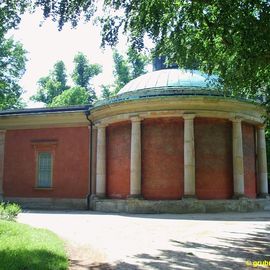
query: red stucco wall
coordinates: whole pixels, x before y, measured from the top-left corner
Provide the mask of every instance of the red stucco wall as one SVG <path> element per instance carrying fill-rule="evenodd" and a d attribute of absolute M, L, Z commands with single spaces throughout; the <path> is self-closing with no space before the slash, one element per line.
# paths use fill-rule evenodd
<path fill-rule="evenodd" d="M 142 123 L 142 194 L 145 199 L 180 199 L 183 194 L 183 120 L 178 118 L 161 118 L 159 119 L 145 119 Z"/>
<path fill-rule="evenodd" d="M 195 133 L 195 145 L 196 167 L 196 196 L 200 199 L 228 199 L 232 197 L 233 193 L 233 179 L 232 156 L 232 145 L 231 141 L 232 135 L 232 126 L 229 120 L 202 118 L 195 118 L 195 125 L 194 129 Z"/>
<path fill-rule="evenodd" d="M 24 197 L 79 198 L 85 198 L 88 193 L 89 187 L 88 181 L 89 147 L 89 132 L 88 127 L 77 127 L 75 128 L 60 128 L 17 130 L 12 131 L 7 131 L 5 147 L 4 194 L 7 197 Z M 53 190 L 39 190 L 35 189 L 36 175 L 35 151 L 32 142 L 38 140 L 57 140 L 53 165 Z"/>
<path fill-rule="evenodd" d="M 107 149 L 106 153 L 107 157 L 107 192 L 107 196 L 110 198 L 125 198 L 129 195 L 130 191 L 130 156 L 131 134 L 131 122 L 122 122 L 122 123 L 110 125 L 108 126 L 106 131 L 107 139 Z"/>
<path fill-rule="evenodd" d="M 243 144 L 244 166 L 245 195 L 252 198 L 256 198 L 256 173 L 255 154 L 255 133 L 254 126 L 250 124 L 246 123 L 242 123 Z"/>

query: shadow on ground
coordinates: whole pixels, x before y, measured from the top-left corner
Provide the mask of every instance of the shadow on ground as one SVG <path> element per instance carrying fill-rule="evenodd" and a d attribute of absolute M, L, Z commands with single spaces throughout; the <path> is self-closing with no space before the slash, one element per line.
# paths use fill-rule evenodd
<path fill-rule="evenodd" d="M 63 256 L 56 254 L 52 251 L 52 252 L 42 249 L 29 249 L 31 250 L 16 248 L 18 247 L 11 247 L 10 249 L 2 250 L 0 248 L 0 270 L 32 270 L 36 269 L 41 270 L 65 270 L 67 265 L 67 259 L 63 254 Z"/>
<path fill-rule="evenodd" d="M 171 239 L 172 244 L 175 245 L 175 250 L 160 250 L 160 253 L 158 257 L 153 256 L 150 254 L 139 254 L 134 256 L 134 259 L 140 263 L 138 264 L 132 264 L 123 262 L 119 262 L 113 265 L 107 264 L 93 264 L 82 267 L 79 261 L 71 261 L 71 269 L 106 270 L 130 270 L 137 269 L 141 270 L 146 269 L 156 269 L 161 270 L 170 269 L 174 270 L 179 269 L 247 269 L 254 269 L 250 266 L 247 266 L 245 262 L 248 261 L 266 261 L 270 262 L 270 246 L 269 242 L 270 236 L 270 226 L 267 226 L 264 230 L 260 230 L 246 235 L 241 235 L 237 238 L 218 238 L 220 245 L 215 245 L 193 242 L 182 242 Z M 202 259 L 198 254 L 203 254 L 208 253 L 210 257 Z"/>
<path fill-rule="evenodd" d="M 24 209 L 23 213 L 37 214 L 41 214 L 66 215 L 72 215 L 77 216 L 79 215 L 87 217 L 88 216 L 118 216 L 132 218 L 155 219 L 181 220 L 202 220 L 225 221 L 251 221 L 262 222 L 270 220 L 270 211 L 252 212 L 242 212 L 240 213 L 236 212 L 214 213 L 205 213 L 183 214 L 142 214 L 106 213 L 93 211 L 83 210 L 40 210 Z"/>

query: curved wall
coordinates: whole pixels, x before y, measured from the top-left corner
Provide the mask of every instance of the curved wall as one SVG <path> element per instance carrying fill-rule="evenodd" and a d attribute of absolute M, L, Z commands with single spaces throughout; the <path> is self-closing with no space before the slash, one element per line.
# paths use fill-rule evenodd
<path fill-rule="evenodd" d="M 194 123 L 195 151 L 196 183 L 196 195 L 198 199 L 228 199 L 232 197 L 233 193 L 233 182 L 232 151 L 232 125 L 229 120 L 209 118 L 195 118 Z"/>
<path fill-rule="evenodd" d="M 145 119 L 142 123 L 142 194 L 145 199 L 180 199 L 183 194 L 183 119 L 179 118 L 158 118 L 156 119 Z"/>
<path fill-rule="evenodd" d="M 169 117 L 165 118 L 151 118 L 145 119 L 141 122 L 142 162 L 142 195 L 144 199 L 154 200 L 157 199 L 179 199 L 183 196 L 184 184 L 184 119 L 177 117 Z M 196 188 L 196 197 L 199 199 L 230 199 L 233 195 L 233 174 L 232 151 L 232 122 L 226 119 L 195 117 L 194 122 L 195 158 Z M 127 198 L 130 191 L 130 165 L 131 123 L 128 121 L 107 125 L 107 159 L 106 172 L 107 176 L 106 193 L 108 198 Z M 253 125 L 245 123 L 242 124 L 243 144 L 245 188 L 245 196 L 256 198 L 255 130 Z"/>
<path fill-rule="evenodd" d="M 245 185 L 244 187 L 245 191 L 245 195 L 252 198 L 256 198 L 256 192 L 257 194 L 256 185 L 256 161 L 255 140 L 255 130 L 253 125 L 246 123 L 242 123 L 243 145 L 244 167 L 244 173 Z"/>
<path fill-rule="evenodd" d="M 106 193 L 108 198 L 125 198 L 129 195 L 130 189 L 130 154 L 131 132 L 131 122 L 121 122 L 121 123 L 110 125 L 106 128 L 106 134 L 107 140 L 106 144 L 106 149 L 107 162 L 106 167 L 107 183 L 106 187 L 107 187 Z"/>

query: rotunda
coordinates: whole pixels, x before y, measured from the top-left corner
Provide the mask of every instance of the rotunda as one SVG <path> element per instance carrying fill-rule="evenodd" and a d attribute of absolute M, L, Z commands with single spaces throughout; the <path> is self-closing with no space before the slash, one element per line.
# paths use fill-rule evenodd
<path fill-rule="evenodd" d="M 124 208 L 129 198 L 138 198 L 142 201 L 176 201 L 188 198 L 193 198 L 197 201 L 204 200 L 228 200 L 238 198 L 254 198 L 268 194 L 265 136 L 264 131 L 264 110 L 259 103 L 249 100 L 226 97 L 222 93 L 211 86 L 207 76 L 197 71 L 174 69 L 162 69 L 145 74 L 131 81 L 120 91 L 116 97 L 98 102 L 91 110 L 91 119 L 94 125 L 92 148 L 93 161 L 92 168 L 92 194 L 95 194 L 95 201 L 105 201 L 104 198 L 119 201 Z"/>

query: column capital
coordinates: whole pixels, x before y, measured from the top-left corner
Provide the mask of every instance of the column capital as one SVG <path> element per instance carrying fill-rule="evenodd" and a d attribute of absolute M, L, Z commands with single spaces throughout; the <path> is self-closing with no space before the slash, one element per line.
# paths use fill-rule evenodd
<path fill-rule="evenodd" d="M 107 125 L 107 123 L 97 122 L 96 124 L 95 122 L 94 128 L 99 128 L 97 129 L 101 128 L 105 128 Z"/>
<path fill-rule="evenodd" d="M 239 116 L 236 116 L 229 119 L 234 123 L 241 123 L 243 119 L 243 118 Z"/>
<path fill-rule="evenodd" d="M 0 130 L 0 135 L 5 135 L 6 131 L 7 130 Z"/>
<path fill-rule="evenodd" d="M 195 118 L 196 114 L 194 113 L 185 113 L 181 116 L 186 120 L 193 120 Z"/>
<path fill-rule="evenodd" d="M 259 130 L 264 130 L 266 128 L 266 124 L 262 123 L 258 125 L 255 127 Z"/>
<path fill-rule="evenodd" d="M 143 118 L 138 115 L 133 115 L 131 116 L 130 117 L 131 122 L 140 122 L 142 119 Z"/>

